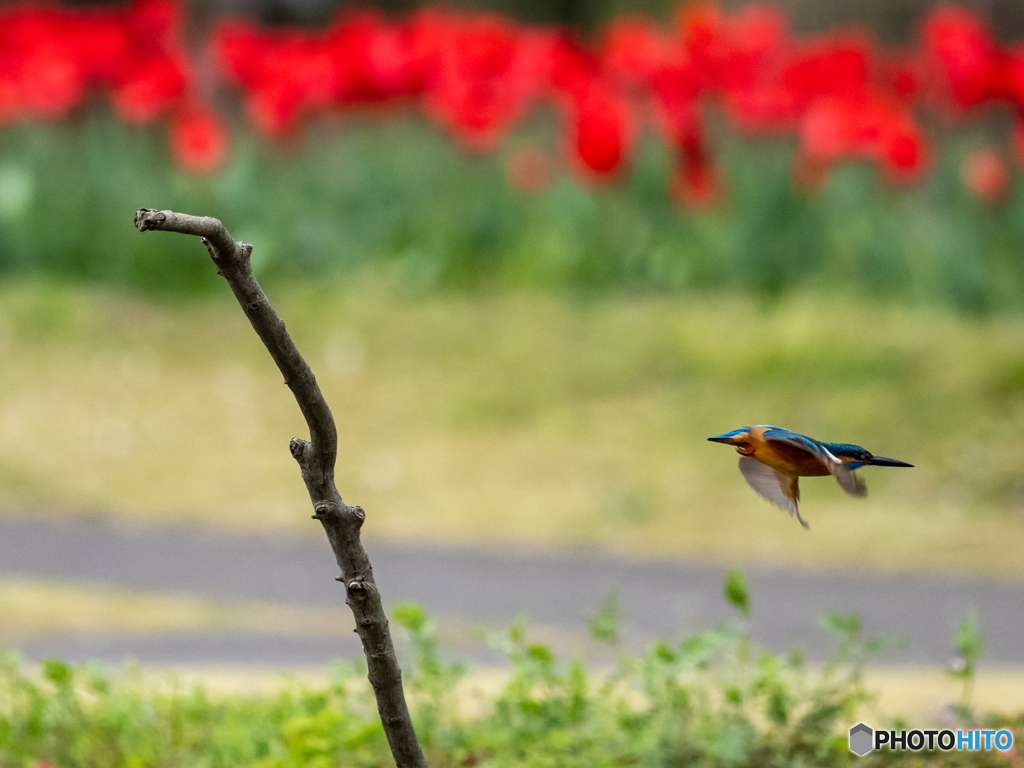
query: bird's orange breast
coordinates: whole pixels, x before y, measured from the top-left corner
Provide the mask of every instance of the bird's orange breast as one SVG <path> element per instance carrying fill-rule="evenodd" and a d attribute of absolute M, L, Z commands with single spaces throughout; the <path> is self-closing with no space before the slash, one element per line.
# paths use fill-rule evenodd
<path fill-rule="evenodd" d="M 756 427 L 749 430 L 747 439 L 752 450 L 749 455 L 761 462 L 789 476 L 822 476 L 830 474 L 829 470 L 819 458 L 805 450 L 781 441 L 764 439 L 764 427 Z"/>

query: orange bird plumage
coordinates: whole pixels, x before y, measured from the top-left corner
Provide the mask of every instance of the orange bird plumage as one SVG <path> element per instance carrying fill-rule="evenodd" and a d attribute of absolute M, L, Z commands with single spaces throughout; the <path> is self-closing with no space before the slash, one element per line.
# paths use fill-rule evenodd
<path fill-rule="evenodd" d="M 827 443 L 781 428 L 768 425 L 758 425 L 739 429 L 707 439 L 711 441 L 735 446 L 740 455 L 739 468 L 747 482 L 760 496 L 797 518 L 805 529 L 810 528 L 799 514 L 799 477 L 832 475 L 845 492 L 854 496 L 864 496 L 867 488 L 854 471 L 866 465 L 908 467 L 914 466 L 897 460 L 874 456 L 860 446 L 841 443 Z"/>

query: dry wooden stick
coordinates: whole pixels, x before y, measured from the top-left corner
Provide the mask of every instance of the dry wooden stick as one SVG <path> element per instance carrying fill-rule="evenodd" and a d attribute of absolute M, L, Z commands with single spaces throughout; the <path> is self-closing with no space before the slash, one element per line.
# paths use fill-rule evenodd
<path fill-rule="evenodd" d="M 386 618 L 367 554 L 360 543 L 360 529 L 365 517 L 361 507 L 345 505 L 335 485 L 334 474 L 337 452 L 337 429 L 331 413 L 310 368 L 296 348 L 285 327 L 255 279 L 250 264 L 251 244 L 234 240 L 218 219 L 141 208 L 135 215 L 135 225 L 140 232 L 155 230 L 200 236 L 220 274 L 226 279 L 247 318 L 275 361 L 296 400 L 310 430 L 310 441 L 295 437 L 290 442 L 291 453 L 297 461 L 315 511 L 314 517 L 322 523 L 343 574 L 337 580 L 343 582 L 368 664 L 368 676 L 394 759 L 399 768 L 427 767 L 416 737 L 404 695 L 400 670 Z"/>

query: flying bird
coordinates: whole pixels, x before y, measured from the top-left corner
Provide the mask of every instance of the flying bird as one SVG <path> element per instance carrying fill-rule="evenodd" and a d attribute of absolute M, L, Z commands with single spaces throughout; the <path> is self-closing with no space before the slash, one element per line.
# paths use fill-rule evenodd
<path fill-rule="evenodd" d="M 768 425 L 758 425 L 739 429 L 707 439 L 711 441 L 735 446 L 740 455 L 739 468 L 746 481 L 760 496 L 796 518 L 805 529 L 810 528 L 800 515 L 798 508 L 800 496 L 799 477 L 832 475 L 844 491 L 853 496 L 866 496 L 866 485 L 853 471 L 868 465 L 880 466 L 909 467 L 913 465 L 897 460 L 875 456 L 860 446 L 840 443 L 827 443 L 781 428 Z"/>

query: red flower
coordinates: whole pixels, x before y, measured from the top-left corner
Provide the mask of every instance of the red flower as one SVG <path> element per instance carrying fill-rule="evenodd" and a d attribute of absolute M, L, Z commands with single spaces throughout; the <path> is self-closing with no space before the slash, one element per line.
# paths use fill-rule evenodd
<path fill-rule="evenodd" d="M 633 115 L 625 99 L 595 78 L 585 87 L 579 87 L 562 101 L 567 115 L 567 140 L 569 144 L 569 155 L 586 177 L 612 175 L 621 170 L 634 139 L 635 129 Z"/>
<path fill-rule="evenodd" d="M 1003 68 L 1004 64 L 996 43 L 989 30 L 969 11 L 955 6 L 945 5 L 935 9 L 926 19 L 922 31 L 922 47 L 928 70 L 932 74 L 931 89 L 943 93 L 959 108 L 971 107 L 1004 94 L 1005 88 Z"/>
<path fill-rule="evenodd" d="M 170 138 L 172 154 L 176 162 L 183 170 L 194 173 L 208 173 L 220 166 L 226 155 L 228 141 L 225 129 L 219 119 L 203 105 L 189 104 L 178 109 L 172 120 Z"/>
<path fill-rule="evenodd" d="M 125 76 L 130 65 L 133 42 L 123 13 L 107 11 L 86 11 L 73 14 L 67 13 L 65 17 L 66 31 L 64 35 L 64 43 L 87 79 L 96 83 L 110 84 Z"/>
<path fill-rule="evenodd" d="M 819 39 L 798 49 L 782 76 L 783 87 L 792 93 L 797 104 L 806 105 L 825 96 L 848 101 L 863 99 L 869 89 L 869 60 L 873 57 L 870 45 L 865 39 L 849 35 L 839 35 Z"/>
<path fill-rule="evenodd" d="M 293 129 L 304 112 L 324 109 L 335 103 L 343 91 L 343 75 L 337 59 L 324 36 L 291 30 L 263 31 L 245 21 L 224 21 L 217 29 L 214 42 L 216 53 L 226 72 L 243 86 L 248 114 L 255 125 L 268 136 L 279 137 Z"/>
<path fill-rule="evenodd" d="M 465 146 L 479 150 L 492 148 L 514 121 L 524 115 L 550 80 L 555 39 L 551 34 L 521 29 L 496 14 L 468 17 L 457 16 L 447 19 L 439 46 L 437 65 L 427 89 L 426 100 L 428 111 L 451 131 Z"/>
<path fill-rule="evenodd" d="M 34 116 L 45 118 L 56 118 L 64 115 L 82 101 L 86 86 L 84 74 L 75 61 L 63 50 L 55 45 L 44 45 L 36 48 L 24 61 L 19 83 L 22 94 L 22 105 Z"/>
<path fill-rule="evenodd" d="M 799 167 L 816 169 L 810 176 L 816 176 L 837 160 L 847 158 L 867 158 L 879 162 L 892 180 L 899 181 L 910 179 L 924 167 L 925 151 L 923 136 L 906 109 L 893 100 L 878 96 L 856 100 L 846 100 L 835 98 L 824 98 L 811 105 L 801 119 Z M 801 171 L 797 176 L 801 178 L 809 175 Z"/>
<path fill-rule="evenodd" d="M 354 14 L 343 12 L 333 26 L 327 40 L 340 72 L 339 99 L 348 102 L 379 102 L 390 98 L 417 95 L 423 92 L 438 57 L 438 44 L 443 32 L 443 17 L 435 11 L 424 10 L 401 24 L 386 24 L 377 13 L 366 11 Z"/>
<path fill-rule="evenodd" d="M 920 130 L 910 117 L 904 114 L 892 113 L 882 119 L 879 134 L 879 147 L 876 155 L 890 180 L 900 182 L 913 181 L 926 166 L 927 158 L 926 143 Z"/>
<path fill-rule="evenodd" d="M 724 57 L 720 64 L 722 71 L 718 79 L 721 87 L 727 94 L 753 88 L 777 76 L 778 66 L 789 44 L 785 19 L 778 8 L 765 5 L 751 4 L 729 18 L 723 33 Z"/>
<path fill-rule="evenodd" d="M 85 95 L 86 79 L 72 53 L 67 48 L 59 14 L 55 11 L 16 7 L 3 21 L 0 37 L 0 62 L 11 91 L 6 100 L 15 113 L 26 112 L 36 117 L 51 118 L 61 116 L 80 102 Z"/>
<path fill-rule="evenodd" d="M 648 85 L 657 73 L 679 55 L 680 45 L 668 35 L 661 33 L 650 20 L 639 16 L 625 16 L 612 21 L 603 36 L 600 55 L 602 69 L 614 81 L 633 88 Z"/>
<path fill-rule="evenodd" d="M 179 0 L 132 0 L 129 6 L 127 20 L 128 27 L 132 41 L 139 49 L 154 48 L 170 52 L 180 46 L 182 21 L 184 17 L 184 4 Z"/>
<path fill-rule="evenodd" d="M 677 16 L 677 24 L 683 50 L 701 88 L 711 88 L 721 85 L 721 73 L 728 49 L 722 15 L 717 5 L 711 2 L 696 2 L 681 6 Z"/>
<path fill-rule="evenodd" d="M 702 206 L 712 204 L 722 196 L 722 183 L 712 162 L 704 141 L 699 121 L 695 112 L 691 121 L 676 137 L 675 150 L 675 163 L 671 194 L 678 203 Z"/>
<path fill-rule="evenodd" d="M 995 149 L 989 147 L 975 150 L 965 158 L 961 168 L 962 179 L 969 190 L 985 203 L 993 204 L 1002 201 L 1008 192 L 1010 185 L 1010 178 L 1007 166 L 1001 153 Z"/>
<path fill-rule="evenodd" d="M 116 112 L 128 123 L 141 124 L 151 121 L 164 112 L 185 92 L 188 80 L 183 64 L 169 56 L 165 55 L 136 61 L 130 72 L 115 85 L 111 96 Z"/>

